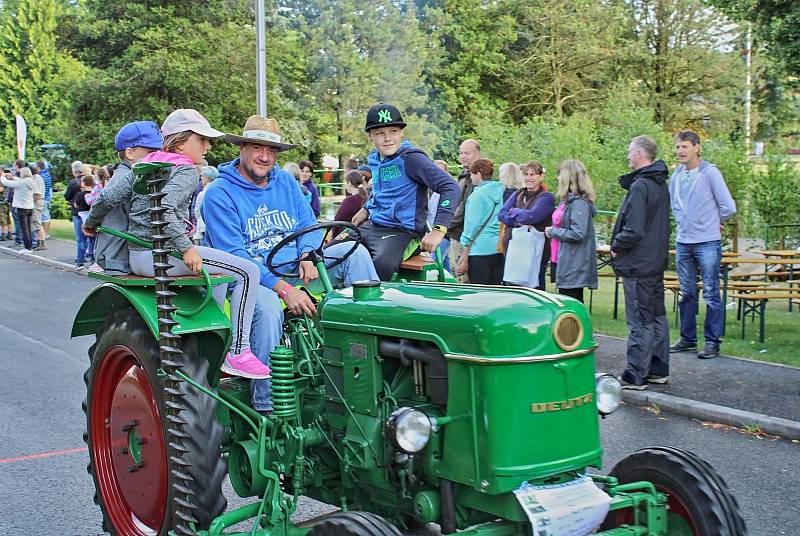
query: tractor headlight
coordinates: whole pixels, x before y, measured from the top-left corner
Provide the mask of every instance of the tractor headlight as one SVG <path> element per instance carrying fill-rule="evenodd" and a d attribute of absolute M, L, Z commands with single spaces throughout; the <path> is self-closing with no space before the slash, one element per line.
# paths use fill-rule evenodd
<path fill-rule="evenodd" d="M 430 438 L 432 425 L 430 419 L 422 412 L 413 408 L 407 407 L 403 407 L 394 411 L 389 417 L 386 423 L 386 433 L 389 439 L 395 447 L 406 453 L 411 454 L 419 452 L 426 446 Z"/>
<path fill-rule="evenodd" d="M 610 374 L 602 373 L 597 373 L 595 377 L 596 383 L 596 403 L 598 411 L 601 415 L 606 415 L 612 413 L 619 407 L 622 397 L 622 388 L 621 384 L 617 378 Z"/>

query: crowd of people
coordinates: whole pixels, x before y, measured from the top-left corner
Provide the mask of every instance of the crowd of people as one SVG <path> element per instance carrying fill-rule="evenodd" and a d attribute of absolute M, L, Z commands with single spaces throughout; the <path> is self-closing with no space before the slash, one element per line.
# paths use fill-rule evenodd
<path fill-rule="evenodd" d="M 77 241 L 75 264 L 110 273 L 153 277 L 152 251 L 106 233 L 96 233 L 100 225 L 147 240 L 150 236 L 149 198 L 134 191 L 132 167 L 137 162 L 173 163 L 169 181 L 163 186 L 167 243 L 183 260 L 171 258 L 170 276 L 188 275 L 201 271 L 232 276 L 235 281 L 216 298 L 221 301 L 226 291 L 231 303 L 232 343 L 222 368 L 228 373 L 252 379 L 254 409 L 266 413 L 271 412 L 269 353 L 280 343 L 284 309 L 296 314 L 316 314 L 315 301 L 298 286 L 313 285 L 320 276 L 310 254 L 325 240 L 325 259 L 344 259 L 328 273 L 333 285 L 350 286 L 356 280 L 391 280 L 404 259 L 420 251 L 438 255 L 461 282 L 546 289 L 546 273 L 559 293 L 583 302 L 584 289 L 597 289 L 597 254 L 594 225 L 597 197 L 587 168 L 579 159 L 561 161 L 549 186 L 541 162 L 503 163 L 495 173 L 495 163 L 482 156 L 479 141 L 469 138 L 460 145 L 459 160 L 464 169 L 454 179 L 444 161 L 434 161 L 404 138 L 406 123 L 397 107 L 379 102 L 366 113 L 365 134 L 374 147 L 363 165 L 348 160 L 344 176 L 346 194 L 334 218 L 358 227 L 362 241 L 350 255 L 352 236 L 339 226 L 324 236 L 322 230 L 310 230 L 277 252 L 273 248 L 288 235 L 317 223 L 321 207 L 311 161 L 277 163 L 280 154 L 297 147 L 285 140 L 275 119 L 256 115 L 249 117 L 239 136 L 214 129 L 196 109 L 178 109 L 159 126 L 148 120 L 123 125 L 113 141 L 120 160 L 115 166 L 94 166 L 76 161 L 64 197 L 69 202 Z M 669 373 L 669 352 L 696 349 L 696 272 L 701 271 L 709 314 L 706 319 L 706 348 L 697 357 L 714 357 L 719 351 L 721 325 L 718 316 L 720 225 L 736 211 L 717 168 L 699 159 L 700 143 L 696 134 L 687 130 L 676 135 L 679 165 L 667 187 L 668 170 L 653 139 L 642 135 L 631 140 L 628 155 L 631 172 L 619 178 L 626 192 L 611 239 L 612 267 L 623 280 L 629 330 L 628 365 L 621 377 L 625 388 L 644 388 L 648 382 L 665 383 Z M 43 162 L 30 166 L 20 160 L 1 178 L 0 219 L 3 240 L 9 240 L 11 218 L 25 250 L 45 248 L 52 181 Z M 662 279 L 668 262 L 670 203 L 678 225 L 678 270 L 682 289 L 680 341 L 669 347 Z M 221 139 L 238 146 L 239 157 L 216 168 L 204 161 L 212 139 Z M 287 267 L 281 278 L 266 267 L 271 254 L 273 264 Z"/>
<path fill-rule="evenodd" d="M 45 240 L 49 235 L 50 219 L 50 203 L 52 196 L 53 180 L 48 167 L 43 160 L 29 164 L 24 160 L 20 159 L 15 162 L 10 170 L 4 170 L 0 176 L 0 242 L 10 241 L 24 253 L 46 249 Z"/>

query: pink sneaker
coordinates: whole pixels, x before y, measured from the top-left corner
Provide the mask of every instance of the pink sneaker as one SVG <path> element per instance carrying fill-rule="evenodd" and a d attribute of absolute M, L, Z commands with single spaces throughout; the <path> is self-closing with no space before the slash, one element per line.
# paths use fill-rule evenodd
<path fill-rule="evenodd" d="M 228 374 L 251 379 L 267 379 L 271 377 L 271 373 L 270 368 L 262 363 L 252 352 L 249 348 L 237 355 L 233 355 L 229 352 L 226 356 L 225 360 L 221 368 L 222 371 Z"/>

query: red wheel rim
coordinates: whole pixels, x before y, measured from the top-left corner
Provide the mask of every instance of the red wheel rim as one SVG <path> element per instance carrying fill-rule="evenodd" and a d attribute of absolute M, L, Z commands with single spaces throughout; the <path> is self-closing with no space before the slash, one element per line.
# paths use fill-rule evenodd
<path fill-rule="evenodd" d="M 167 502 L 167 479 L 168 463 L 157 402 L 147 375 L 132 350 L 124 346 L 114 346 L 107 349 L 95 374 L 92 386 L 90 427 L 92 442 L 92 456 L 99 495 L 114 528 L 120 535 L 143 536 L 158 534 L 164 520 Z"/>
<path fill-rule="evenodd" d="M 661 485 L 655 485 L 657 491 L 667 494 L 668 515 L 675 515 L 683 519 L 689 524 L 694 535 L 699 535 L 701 534 L 695 520 L 689 511 L 685 503 L 670 490 Z M 623 524 L 633 525 L 634 521 L 634 516 L 631 507 L 614 512 L 613 523 L 616 527 Z"/>

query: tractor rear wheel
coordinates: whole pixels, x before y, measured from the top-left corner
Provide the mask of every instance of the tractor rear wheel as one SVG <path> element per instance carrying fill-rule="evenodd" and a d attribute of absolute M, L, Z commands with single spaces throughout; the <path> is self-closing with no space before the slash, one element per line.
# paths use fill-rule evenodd
<path fill-rule="evenodd" d="M 165 536 L 177 523 L 173 509 L 174 486 L 176 482 L 170 469 L 168 450 L 169 441 L 165 391 L 159 373 L 159 350 L 157 342 L 141 317 L 132 308 L 111 314 L 98 331 L 96 343 L 89 350 L 90 366 L 84 376 L 87 387 L 87 397 L 83 405 L 87 420 L 87 431 L 84 435 L 90 455 L 88 470 L 93 477 L 96 489 L 95 500 L 103 512 L 103 529 L 115 536 Z M 181 463 L 189 475 L 195 506 L 192 513 L 198 521 L 197 528 L 207 528 L 211 521 L 225 510 L 226 504 L 221 488 L 227 467 L 220 455 L 222 429 L 215 417 L 215 401 L 182 381 L 179 398 L 185 434 L 181 441 L 185 450 Z M 197 338 L 189 336 L 182 339 L 184 373 L 207 387 L 208 360 L 198 355 Z"/>
<path fill-rule="evenodd" d="M 350 511 L 352 512 L 336 512 L 313 526 L 307 536 L 402 536 L 397 528 L 391 525 L 379 516 L 368 512 Z"/>
<path fill-rule="evenodd" d="M 659 491 L 668 495 L 668 536 L 741 536 L 746 534 L 745 523 L 740 514 L 738 504 L 722 477 L 705 461 L 691 452 L 679 448 L 656 446 L 642 449 L 621 460 L 609 474 L 619 479 L 620 483 L 651 481 Z M 615 528 L 625 524 L 633 524 L 633 512 L 628 508 L 610 513 L 603 525 L 603 529 Z"/>

